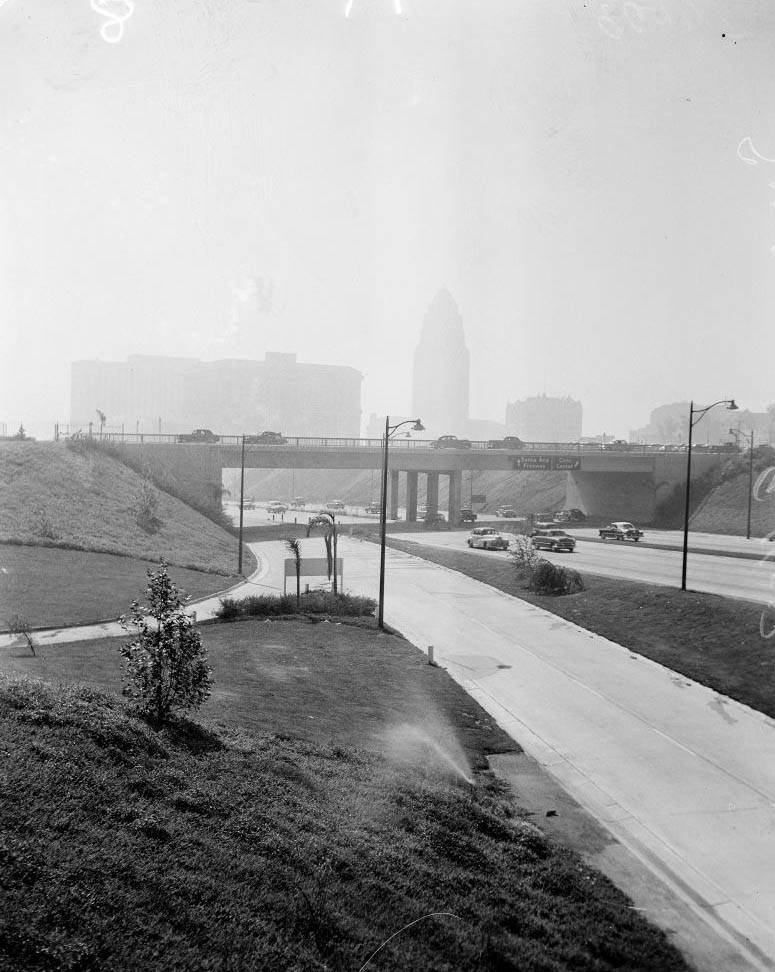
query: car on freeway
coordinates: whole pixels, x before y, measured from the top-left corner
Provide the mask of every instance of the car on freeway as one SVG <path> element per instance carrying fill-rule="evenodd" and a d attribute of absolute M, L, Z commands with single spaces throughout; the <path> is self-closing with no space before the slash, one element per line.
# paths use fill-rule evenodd
<path fill-rule="evenodd" d="M 519 438 L 515 436 L 506 436 L 501 439 L 492 439 L 487 442 L 486 448 L 491 449 L 522 449 L 524 445 L 523 441 Z"/>
<path fill-rule="evenodd" d="M 326 511 L 333 512 L 343 512 L 345 509 L 345 505 L 342 501 L 338 500 L 334 500 L 326 503 L 325 506 Z"/>
<path fill-rule="evenodd" d="M 204 442 L 211 443 L 220 441 L 220 438 L 208 429 L 195 429 L 190 433 L 186 433 L 178 435 L 178 442 Z"/>
<path fill-rule="evenodd" d="M 267 512 L 271 514 L 284 514 L 287 510 L 287 505 L 279 501 L 270 501 L 267 505 Z"/>
<path fill-rule="evenodd" d="M 531 540 L 532 544 L 535 549 L 547 549 L 553 551 L 559 551 L 564 550 L 572 553 L 575 549 L 576 539 L 560 529 L 540 529 L 534 531 L 531 535 Z"/>
<path fill-rule="evenodd" d="M 562 510 L 555 514 L 555 522 L 560 522 L 564 523 L 573 522 L 579 522 L 586 519 L 586 515 L 581 510 L 575 509 L 571 509 L 567 510 Z"/>
<path fill-rule="evenodd" d="M 477 518 L 477 514 L 473 510 L 469 508 L 465 508 L 460 510 L 459 518 L 461 523 L 470 522 L 476 522 Z"/>
<path fill-rule="evenodd" d="M 554 524 L 555 522 L 556 512 L 539 512 L 534 515 L 534 523 L 536 528 L 546 527 Z"/>
<path fill-rule="evenodd" d="M 418 513 L 418 518 L 420 518 L 427 524 L 432 523 L 446 523 L 446 518 L 444 514 L 440 512 L 425 511 L 421 518 Z"/>
<path fill-rule="evenodd" d="M 431 443 L 432 448 L 446 448 L 471 449 L 471 441 L 467 439 L 461 439 L 454 435 L 445 435 L 440 437 Z"/>
<path fill-rule="evenodd" d="M 636 528 L 632 523 L 625 521 L 616 521 L 611 523 L 607 526 L 599 529 L 599 536 L 603 539 L 628 540 L 639 541 L 644 535 L 643 531 Z"/>
<path fill-rule="evenodd" d="M 303 509 L 306 505 L 306 498 L 298 496 L 300 497 L 294 497 L 291 504 L 293 508 L 301 508 Z"/>
<path fill-rule="evenodd" d="M 266 445 L 286 445 L 288 440 L 279 433 L 270 431 L 264 431 L 257 435 L 245 436 L 245 444 Z"/>
<path fill-rule="evenodd" d="M 243 504 L 243 510 L 255 510 L 255 502 L 252 500 L 245 500 Z"/>
<path fill-rule="evenodd" d="M 365 512 L 368 514 L 372 514 L 381 515 L 381 503 L 373 502 L 368 504 L 365 508 Z"/>
<path fill-rule="evenodd" d="M 489 550 L 507 550 L 509 546 L 509 541 L 496 530 L 488 527 L 480 527 L 472 530 L 471 533 L 467 539 L 467 543 L 470 548 L 475 548 Z"/>
<path fill-rule="evenodd" d="M 514 508 L 510 506 L 500 506 L 495 512 L 496 517 L 511 518 L 517 518 L 518 515 Z"/>

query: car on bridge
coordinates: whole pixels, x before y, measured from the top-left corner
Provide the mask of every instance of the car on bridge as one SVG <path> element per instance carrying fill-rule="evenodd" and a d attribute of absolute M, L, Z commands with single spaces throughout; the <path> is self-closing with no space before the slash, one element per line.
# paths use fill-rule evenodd
<path fill-rule="evenodd" d="M 271 431 L 264 431 L 257 435 L 245 436 L 245 443 L 253 445 L 285 445 L 289 441 L 279 433 Z"/>
<path fill-rule="evenodd" d="M 631 523 L 626 521 L 616 521 L 611 523 L 607 526 L 599 529 L 599 537 L 603 539 L 628 540 L 639 541 L 645 534 Z"/>
<path fill-rule="evenodd" d="M 220 438 L 208 429 L 196 429 L 189 433 L 179 434 L 177 441 L 180 443 L 198 443 L 203 442 L 210 443 L 219 442 Z"/>
<path fill-rule="evenodd" d="M 488 527 L 479 527 L 472 530 L 471 533 L 467 539 L 467 543 L 470 548 L 475 548 L 489 550 L 507 550 L 509 546 L 509 541 L 496 530 Z"/>
<path fill-rule="evenodd" d="M 530 538 L 532 544 L 535 549 L 547 549 L 551 551 L 560 551 L 564 550 L 570 552 L 575 551 L 576 539 L 560 529 L 541 529 L 533 531 Z"/>
<path fill-rule="evenodd" d="M 501 439 L 493 439 L 488 441 L 486 447 L 489 449 L 524 449 L 524 442 L 519 438 L 515 436 L 507 436 Z"/>
<path fill-rule="evenodd" d="M 471 441 L 467 439 L 461 439 L 454 435 L 443 435 L 431 443 L 431 448 L 446 448 L 469 449 L 472 447 Z"/>

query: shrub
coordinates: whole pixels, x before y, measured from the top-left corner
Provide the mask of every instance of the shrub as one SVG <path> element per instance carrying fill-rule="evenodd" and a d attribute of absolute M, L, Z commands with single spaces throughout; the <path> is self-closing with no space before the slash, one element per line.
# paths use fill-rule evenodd
<path fill-rule="evenodd" d="M 527 574 L 527 589 L 539 594 L 552 595 L 570 594 L 584 589 L 583 581 L 580 574 L 576 570 L 541 559 Z"/>
<path fill-rule="evenodd" d="M 150 604 L 142 607 L 137 600 L 132 603 L 130 623 L 123 617 L 119 620 L 127 628 L 134 626 L 137 631 L 137 638 L 119 648 L 125 665 L 123 694 L 137 702 L 139 707 L 158 722 L 166 722 L 174 709 L 183 711 L 199 707 L 209 696 L 212 683 L 212 672 L 198 632 L 191 617 L 185 613 L 181 593 L 169 576 L 166 561 L 161 560 L 158 571 L 147 570 L 149 581 L 146 592 Z"/>
<path fill-rule="evenodd" d="M 137 524 L 148 533 L 156 533 L 163 524 L 157 515 L 160 500 L 158 492 L 149 474 L 145 473 L 142 479 L 135 498 L 135 511 Z"/>
<path fill-rule="evenodd" d="M 370 598 L 346 594 L 335 594 L 325 591 L 317 591 L 301 594 L 298 603 L 294 595 L 257 595 L 238 600 L 230 598 L 221 598 L 215 617 L 225 621 L 232 621 L 241 617 L 267 617 L 300 614 L 321 614 L 333 616 L 373 616 L 376 606 L 376 601 Z"/>
<path fill-rule="evenodd" d="M 30 521 L 30 530 L 35 537 L 43 539 L 54 540 L 58 538 L 58 533 L 51 519 L 44 509 L 38 507 L 31 512 Z"/>

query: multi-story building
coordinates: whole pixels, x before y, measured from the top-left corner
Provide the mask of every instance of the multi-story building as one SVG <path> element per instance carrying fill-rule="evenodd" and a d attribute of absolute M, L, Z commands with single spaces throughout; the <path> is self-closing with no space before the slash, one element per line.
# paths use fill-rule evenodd
<path fill-rule="evenodd" d="M 99 422 L 99 412 L 106 416 L 106 428 L 112 431 L 123 427 L 126 432 L 181 432 L 202 426 L 223 434 L 254 433 L 268 429 L 301 436 L 356 437 L 360 434 L 362 374 L 347 366 L 298 363 L 295 354 L 267 353 L 264 361 L 232 360 L 205 362 L 196 359 L 132 356 L 125 362 L 75 361 L 71 371 L 71 427 L 84 429 Z"/>
<path fill-rule="evenodd" d="M 753 431 L 755 444 L 775 444 L 775 405 L 770 405 L 765 412 L 753 412 L 746 410 L 728 411 L 721 407 L 710 410 L 703 416 L 696 419 L 692 434 L 693 442 L 705 444 L 719 444 L 731 441 L 729 429 L 739 429 L 747 433 Z M 658 406 L 650 414 L 649 423 L 644 427 L 630 431 L 630 441 L 649 444 L 682 444 L 688 442 L 688 430 L 690 403 L 685 401 Z"/>
<path fill-rule="evenodd" d="M 581 438 L 582 424 L 582 403 L 569 397 L 549 397 L 545 394 L 506 404 L 506 424 L 509 433 L 517 436 L 525 441 L 546 442 L 576 442 Z"/>
<path fill-rule="evenodd" d="M 420 341 L 414 354 L 412 413 L 420 417 L 430 437 L 442 434 L 464 434 L 469 411 L 469 378 L 470 356 L 466 346 L 461 315 L 455 302 L 448 290 L 442 289 L 434 297 L 424 318 Z"/>

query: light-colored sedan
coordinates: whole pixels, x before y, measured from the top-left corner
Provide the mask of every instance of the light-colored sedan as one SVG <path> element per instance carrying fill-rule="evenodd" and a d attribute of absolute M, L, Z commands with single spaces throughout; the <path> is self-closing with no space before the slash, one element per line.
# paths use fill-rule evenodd
<path fill-rule="evenodd" d="M 509 546 L 509 541 L 493 528 L 483 527 L 473 529 L 466 542 L 470 548 L 476 548 L 490 550 L 506 550 Z"/>

